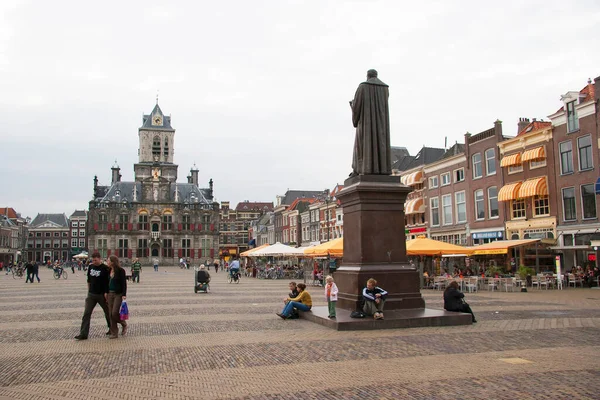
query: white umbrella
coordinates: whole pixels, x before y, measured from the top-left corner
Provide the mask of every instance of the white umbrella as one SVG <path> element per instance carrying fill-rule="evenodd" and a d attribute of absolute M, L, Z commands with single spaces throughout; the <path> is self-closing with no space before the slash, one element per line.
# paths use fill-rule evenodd
<path fill-rule="evenodd" d="M 88 254 L 84 252 L 83 252 L 79 254 L 74 256 L 73 258 L 88 258 Z"/>
<path fill-rule="evenodd" d="M 250 257 L 277 256 L 303 256 L 303 250 L 293 247 L 282 244 L 278 242 L 277 243 L 259 250 L 257 250 L 247 255 Z"/>

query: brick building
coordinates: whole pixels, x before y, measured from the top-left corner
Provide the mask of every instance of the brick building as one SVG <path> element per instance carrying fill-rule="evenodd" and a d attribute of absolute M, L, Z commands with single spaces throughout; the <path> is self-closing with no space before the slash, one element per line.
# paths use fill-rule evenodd
<path fill-rule="evenodd" d="M 61 260 L 65 261 L 69 259 L 69 225 L 68 220 L 65 214 L 38 214 L 29 225 L 27 245 L 27 260 L 34 260 L 40 262 L 54 261 Z"/>
<path fill-rule="evenodd" d="M 70 233 L 69 237 L 70 249 L 70 258 L 84 251 L 88 251 L 87 242 L 87 210 L 75 210 L 69 218 Z"/>
<path fill-rule="evenodd" d="M 252 241 L 255 237 L 251 234 L 250 229 L 253 221 L 257 221 L 262 215 L 269 213 L 273 211 L 273 202 L 251 202 L 247 200 L 238 204 L 235 209 L 230 209 L 230 201 L 225 201 L 221 202 L 220 213 L 220 240 L 219 255 L 222 256 L 236 255 L 249 249 L 256 246 L 256 240 Z"/>
<path fill-rule="evenodd" d="M 591 244 L 591 240 L 600 240 L 600 223 L 598 219 L 598 202 L 594 184 L 598 181 L 599 151 L 598 119 L 599 115 L 600 76 L 594 83 L 590 80 L 582 90 L 565 92 L 561 97 L 562 107 L 548 118 L 552 121 L 554 150 L 558 161 L 555 165 L 556 187 L 556 196 L 559 201 L 556 211 L 558 240 L 555 250 L 561 254 L 563 266 L 567 269 L 577 265 L 583 266 L 587 263 L 595 263 L 597 255 Z"/>

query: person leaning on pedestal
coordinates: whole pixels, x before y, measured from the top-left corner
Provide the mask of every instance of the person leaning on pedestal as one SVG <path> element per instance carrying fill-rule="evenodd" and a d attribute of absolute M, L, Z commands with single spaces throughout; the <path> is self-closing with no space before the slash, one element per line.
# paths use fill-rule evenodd
<path fill-rule="evenodd" d="M 444 292 L 444 310 L 450 311 L 468 313 L 472 314 L 472 322 L 475 323 L 477 322 L 473 313 L 470 307 L 464 300 L 464 295 L 458 288 L 458 283 L 452 280 Z"/>
<path fill-rule="evenodd" d="M 385 297 L 387 296 L 388 292 L 377 286 L 377 281 L 372 278 L 367 281 L 367 286 L 363 290 L 362 294 L 364 303 L 363 311 L 366 315 L 375 317 L 373 318 L 384 320 L 383 310 L 385 302 Z"/>

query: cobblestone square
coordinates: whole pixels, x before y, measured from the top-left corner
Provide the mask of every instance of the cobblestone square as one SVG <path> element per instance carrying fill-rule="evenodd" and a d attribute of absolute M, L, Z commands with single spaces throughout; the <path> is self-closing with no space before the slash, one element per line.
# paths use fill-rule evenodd
<path fill-rule="evenodd" d="M 13 279 L 11 275 L 0 275 L 0 399 L 385 399 L 598 399 L 600 316 L 600 289 L 531 290 L 527 293 L 480 292 L 466 295 L 479 322 L 471 326 L 352 332 L 337 332 L 303 320 L 283 321 L 274 314 L 281 310 L 283 297 L 287 294 L 287 281 L 243 278 L 240 284 L 227 284 L 225 273 L 212 271 L 211 293 L 193 293 L 193 271 L 161 266 L 159 273 L 144 267 L 140 284 L 129 283 L 127 299 L 131 314 L 128 335 L 115 340 L 107 340 L 104 317 L 99 307 L 94 311 L 89 340 L 79 342 L 73 339 L 78 333 L 86 294 L 85 272 L 70 274 L 67 280 L 53 280 L 50 270 L 41 270 L 41 283 L 26 284 L 24 279 Z M 443 308 L 442 292 L 427 290 L 423 292 L 428 308 Z M 322 288 L 309 286 L 315 305 L 325 305 Z"/>

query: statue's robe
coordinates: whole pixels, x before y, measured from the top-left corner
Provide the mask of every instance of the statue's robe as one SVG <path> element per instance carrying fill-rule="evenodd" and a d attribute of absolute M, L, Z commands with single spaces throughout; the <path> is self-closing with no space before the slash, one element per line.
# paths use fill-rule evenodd
<path fill-rule="evenodd" d="M 354 174 L 363 175 L 391 175 L 391 153 L 388 98 L 389 94 L 388 86 L 377 78 L 370 78 L 365 82 L 361 83 L 356 92 L 352 105 L 352 119 L 356 132 L 352 165 Z"/>

